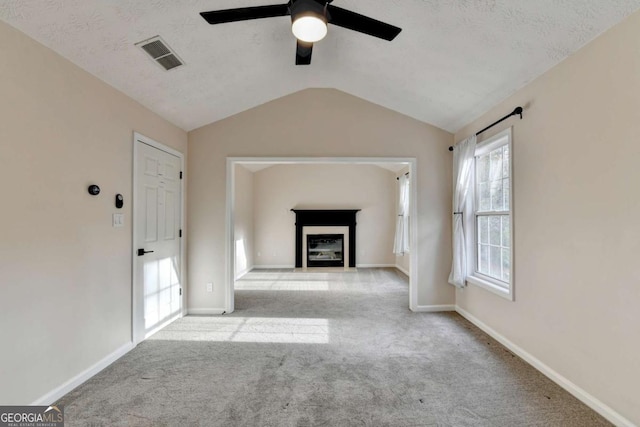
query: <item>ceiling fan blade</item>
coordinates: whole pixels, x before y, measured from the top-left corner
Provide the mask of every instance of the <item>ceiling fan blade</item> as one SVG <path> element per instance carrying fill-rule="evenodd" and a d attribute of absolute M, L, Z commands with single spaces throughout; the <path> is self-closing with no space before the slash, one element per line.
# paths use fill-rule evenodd
<path fill-rule="evenodd" d="M 210 24 L 216 24 L 265 18 L 284 16 L 290 15 L 288 3 L 280 5 L 272 5 L 240 8 L 215 11 L 203 12 L 200 13 L 203 18 Z"/>
<path fill-rule="evenodd" d="M 310 65 L 312 55 L 313 43 L 307 43 L 297 40 L 296 59 L 296 65 Z"/>
<path fill-rule="evenodd" d="M 402 30 L 400 28 L 348 10 L 337 7 L 330 4 L 326 6 L 329 13 L 329 23 L 342 27 L 390 41 L 394 39 Z"/>

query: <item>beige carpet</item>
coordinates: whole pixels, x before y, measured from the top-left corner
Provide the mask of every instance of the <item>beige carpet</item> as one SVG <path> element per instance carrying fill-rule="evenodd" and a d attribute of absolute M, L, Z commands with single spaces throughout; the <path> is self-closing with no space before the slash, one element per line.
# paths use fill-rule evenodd
<path fill-rule="evenodd" d="M 237 286 L 235 312 L 227 316 L 189 317 L 178 320 L 142 344 L 101 373 L 63 398 L 59 403 L 64 404 L 68 426 L 398 426 L 602 426 L 608 422 L 455 313 L 411 313 L 408 309 L 408 286 L 406 277 L 393 269 L 360 269 L 349 272 L 254 271 L 244 276 Z"/>

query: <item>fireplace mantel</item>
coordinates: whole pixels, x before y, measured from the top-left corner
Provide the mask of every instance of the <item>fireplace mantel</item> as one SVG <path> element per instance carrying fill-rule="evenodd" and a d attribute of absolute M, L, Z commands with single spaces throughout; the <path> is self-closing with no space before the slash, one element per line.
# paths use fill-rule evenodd
<path fill-rule="evenodd" d="M 308 226 L 349 226 L 349 267 L 356 267 L 356 215 L 361 209 L 331 209 L 321 210 L 291 209 L 296 215 L 296 251 L 295 268 L 302 268 L 302 249 L 303 227 Z"/>

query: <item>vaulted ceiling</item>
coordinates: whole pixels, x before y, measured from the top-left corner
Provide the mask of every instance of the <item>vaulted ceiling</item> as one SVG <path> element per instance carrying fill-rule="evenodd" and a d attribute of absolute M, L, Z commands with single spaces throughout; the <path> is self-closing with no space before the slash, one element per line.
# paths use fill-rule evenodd
<path fill-rule="evenodd" d="M 311 66 L 294 66 L 295 40 L 291 33 L 289 16 L 211 26 L 200 17 L 199 12 L 237 7 L 284 3 L 283 0 L 4 0 L 0 4 L 0 18 L 141 103 L 185 130 L 193 129 L 266 102 L 309 87 L 328 87 L 335 88 L 447 130 L 455 131 L 547 70 L 640 7 L 640 0 L 336 0 L 333 4 L 401 27 L 403 31 L 394 41 L 389 42 L 330 25 L 327 37 L 315 45 Z M 162 69 L 133 44 L 159 34 L 185 62 L 185 66 L 168 71 Z"/>

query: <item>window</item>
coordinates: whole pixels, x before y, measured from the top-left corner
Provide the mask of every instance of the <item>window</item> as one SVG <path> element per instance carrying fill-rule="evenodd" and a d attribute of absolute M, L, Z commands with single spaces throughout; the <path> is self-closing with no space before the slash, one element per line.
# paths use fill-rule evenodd
<path fill-rule="evenodd" d="M 473 240 L 473 268 L 468 269 L 473 273 L 466 280 L 513 300 L 513 270 L 512 266 L 513 252 L 512 227 L 512 192 L 511 131 L 509 129 L 478 145 L 475 152 L 475 172 L 473 221 L 474 233 L 470 233 Z"/>

